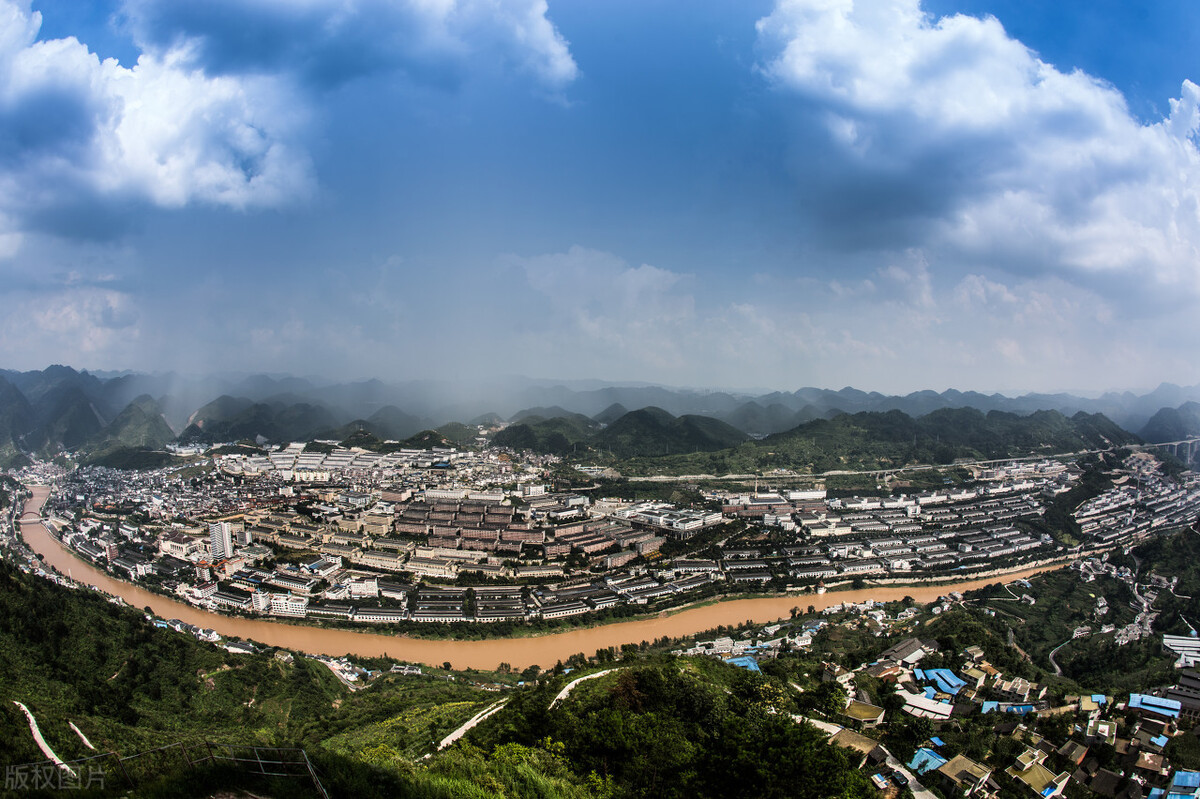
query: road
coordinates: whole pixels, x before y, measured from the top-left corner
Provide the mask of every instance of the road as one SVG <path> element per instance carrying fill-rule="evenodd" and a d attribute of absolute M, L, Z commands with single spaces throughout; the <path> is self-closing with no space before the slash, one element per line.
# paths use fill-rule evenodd
<path fill-rule="evenodd" d="M 58 767 L 74 776 L 76 773 L 60 759 L 45 740 L 31 711 L 21 702 L 13 700 L 13 704 L 20 708 L 26 715 L 31 732 L 38 746 L 46 757 Z"/>
<path fill-rule="evenodd" d="M 566 699 L 576 686 L 585 681 L 595 679 L 606 675 L 619 669 L 612 668 L 577 678 L 566 685 L 552 701 L 549 707 L 552 708 L 562 700 Z"/>
<path fill-rule="evenodd" d="M 495 703 L 482 711 L 444 738 L 437 747 L 439 751 L 444 749 L 454 743 L 464 735 L 471 729 L 497 712 L 507 704 L 508 698 Z"/>
<path fill-rule="evenodd" d="M 1048 657 L 1049 661 L 1053 668 L 1056 675 L 1061 677 L 1062 671 L 1059 665 L 1054 658 L 1054 654 L 1073 640 L 1073 638 L 1063 642 L 1057 646 L 1049 653 Z"/>
<path fill-rule="evenodd" d="M 715 475 L 706 474 L 694 475 L 623 475 L 631 481 L 658 482 L 697 481 L 736 481 L 741 482 L 766 479 L 775 480 L 806 479 L 818 479 L 830 477 L 855 475 L 874 476 L 977 466 L 1049 460 L 1064 457 L 1080 457 L 1086 455 L 1108 452 L 1113 448 L 1097 450 L 994 459 L 967 461 L 938 465 L 918 464 L 895 468 L 872 470 L 835 470 L 810 474 L 739 474 Z"/>

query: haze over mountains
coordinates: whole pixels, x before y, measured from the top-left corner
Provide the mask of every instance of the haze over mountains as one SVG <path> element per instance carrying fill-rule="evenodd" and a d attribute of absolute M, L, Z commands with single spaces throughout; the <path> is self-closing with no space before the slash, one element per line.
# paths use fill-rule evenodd
<path fill-rule="evenodd" d="M 716 449 L 785 432 L 814 421 L 845 414 L 896 411 L 917 419 L 939 410 L 962 408 L 1026 415 L 1041 411 L 1057 411 L 1065 417 L 1098 414 L 1149 441 L 1175 440 L 1200 433 L 1200 386 L 1162 385 L 1150 393 L 1112 392 L 1093 399 L 1065 394 L 1028 394 L 1017 397 L 952 390 L 892 396 L 847 387 L 839 390 L 809 388 L 752 395 L 646 385 L 561 384 L 517 378 L 474 386 L 426 381 L 333 383 L 303 378 L 260 375 L 196 379 L 173 374 L 101 376 L 57 365 L 38 371 L 0 370 L 0 449 L 7 453 L 127 447 L 159 448 L 171 441 L 209 442 L 261 438 L 271 441 L 340 438 L 362 430 L 382 439 L 404 439 L 420 431 L 456 422 L 472 425 L 511 422 L 496 442 L 547 449 L 545 438 L 557 434 L 550 451 L 560 450 L 581 440 L 632 457 Z M 455 432 L 469 437 L 472 429 L 458 424 Z"/>

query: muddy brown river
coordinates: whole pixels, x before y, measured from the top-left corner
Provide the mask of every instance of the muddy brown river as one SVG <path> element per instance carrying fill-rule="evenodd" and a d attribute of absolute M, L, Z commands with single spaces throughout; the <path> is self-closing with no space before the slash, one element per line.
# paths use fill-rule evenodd
<path fill-rule="evenodd" d="M 30 547 L 59 572 L 121 598 L 136 608 L 150 607 L 161 618 L 175 618 L 231 636 L 312 654 L 379 656 L 432 665 L 448 662 L 455 668 L 493 669 L 503 662 L 519 669 L 532 665 L 548 668 L 576 653 L 592 654 L 599 649 L 661 638 L 687 636 L 722 625 L 734 625 L 749 621 L 764 623 L 790 617 L 792 608 L 812 605 L 819 609 L 846 602 L 855 603 L 867 600 L 891 601 L 908 596 L 919 602 L 928 602 L 951 591 L 967 591 L 997 581 L 997 576 L 954 583 L 883 586 L 826 593 L 734 599 L 657 615 L 546 635 L 472 641 L 422 639 L 382 633 L 305 626 L 268 620 L 229 616 L 200 609 L 115 578 L 74 554 L 69 548 L 53 537 L 37 517 L 50 491 L 47 487 L 33 486 L 33 497 L 26 503 L 20 532 Z M 1046 565 L 1007 574 L 1005 580 L 1022 578 L 1059 567 Z"/>

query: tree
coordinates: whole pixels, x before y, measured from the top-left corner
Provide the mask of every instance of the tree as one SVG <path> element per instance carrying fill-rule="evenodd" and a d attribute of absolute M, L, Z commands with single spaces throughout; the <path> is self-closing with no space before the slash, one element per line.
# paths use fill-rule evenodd
<path fill-rule="evenodd" d="M 828 717 L 832 717 L 840 714 L 847 704 L 847 693 L 844 687 L 835 681 L 822 682 L 812 694 L 813 707 Z"/>

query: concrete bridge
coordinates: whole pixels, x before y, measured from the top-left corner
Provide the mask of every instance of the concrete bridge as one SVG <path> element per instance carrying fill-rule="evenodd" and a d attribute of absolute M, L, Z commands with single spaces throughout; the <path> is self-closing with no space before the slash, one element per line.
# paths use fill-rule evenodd
<path fill-rule="evenodd" d="M 1179 441 L 1165 442 L 1145 445 L 1151 447 L 1166 451 L 1186 464 L 1192 464 L 1200 451 L 1200 438 L 1190 438 Z"/>

